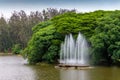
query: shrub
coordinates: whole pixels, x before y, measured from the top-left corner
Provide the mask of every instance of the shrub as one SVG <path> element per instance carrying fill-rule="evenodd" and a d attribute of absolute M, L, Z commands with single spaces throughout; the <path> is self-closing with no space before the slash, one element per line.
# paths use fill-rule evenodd
<path fill-rule="evenodd" d="M 16 54 L 20 54 L 21 53 L 21 49 L 20 44 L 15 44 L 12 48 L 12 53 Z"/>

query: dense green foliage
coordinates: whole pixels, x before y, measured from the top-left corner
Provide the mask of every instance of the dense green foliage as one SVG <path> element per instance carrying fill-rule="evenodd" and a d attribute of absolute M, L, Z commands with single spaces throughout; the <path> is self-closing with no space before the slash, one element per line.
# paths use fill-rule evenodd
<path fill-rule="evenodd" d="M 33 28 L 33 35 L 27 46 L 23 52 L 25 56 L 27 53 L 28 58 L 30 63 L 36 63 L 44 61 L 51 62 L 56 62 L 59 57 L 60 44 L 64 41 L 64 39 L 65 35 L 71 33 L 73 34 L 76 39 L 78 32 L 80 32 L 85 35 L 88 41 L 90 46 L 91 46 L 91 50 L 90 54 L 91 56 L 91 60 L 96 64 L 119 64 L 120 58 L 120 36 L 119 38 L 120 32 L 120 11 L 100 11 L 102 10 L 88 13 L 77 13 L 69 12 L 55 17 L 50 20 L 39 24 L 34 27 Z"/>
<path fill-rule="evenodd" d="M 12 48 L 12 53 L 16 54 L 20 54 L 22 50 L 20 44 L 15 44 Z"/>
<path fill-rule="evenodd" d="M 113 12 L 113 13 L 99 19 L 99 22 L 97 22 L 98 25 L 96 29 L 95 30 L 95 36 L 94 34 L 91 38 L 92 50 L 92 55 L 94 59 L 93 59 L 96 64 L 105 64 L 103 63 L 107 64 L 105 63 L 110 64 L 118 64 L 120 60 L 119 61 L 120 57 L 120 36 L 119 38 L 120 32 L 120 11 L 117 11 Z"/>
<path fill-rule="evenodd" d="M 94 34 L 94 29 L 95 29 L 97 24 L 96 23 L 97 19 L 101 16 L 101 14 L 99 15 L 96 13 L 98 12 L 94 13 L 88 13 L 84 14 L 80 13 L 79 14 L 71 12 L 67 12 L 69 13 L 66 13 L 62 15 L 57 16 L 48 21 L 41 23 L 37 25 L 33 28 L 33 35 L 31 39 L 28 44 L 27 48 L 25 48 L 24 52 L 23 50 L 24 55 L 28 55 L 29 62 L 33 64 L 34 63 L 40 62 L 43 61 L 51 62 L 55 62 L 59 59 L 59 55 L 60 45 L 62 41 L 63 43 L 65 35 L 70 33 L 74 34 L 75 39 L 76 38 L 79 31 L 83 33 L 87 38 L 89 42 L 89 38 L 93 35 L 91 34 Z M 99 16 L 93 17 L 96 15 L 98 15 Z"/>

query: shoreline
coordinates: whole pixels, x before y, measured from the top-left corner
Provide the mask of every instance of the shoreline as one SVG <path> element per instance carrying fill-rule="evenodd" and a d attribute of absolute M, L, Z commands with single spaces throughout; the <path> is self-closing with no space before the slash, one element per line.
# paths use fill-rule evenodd
<path fill-rule="evenodd" d="M 10 56 L 15 54 L 12 53 L 2 53 L 1 51 L 0 56 Z"/>

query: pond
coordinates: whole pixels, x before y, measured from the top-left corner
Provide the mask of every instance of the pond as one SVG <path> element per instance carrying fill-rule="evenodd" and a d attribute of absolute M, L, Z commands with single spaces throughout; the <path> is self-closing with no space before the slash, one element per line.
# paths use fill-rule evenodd
<path fill-rule="evenodd" d="M 44 64 L 40 66 L 35 66 L 25 65 L 24 63 L 24 59 L 20 56 L 0 56 L 0 80 L 120 80 L 120 75 L 119 77 L 120 72 L 120 68 L 118 67 L 94 67 L 93 69 L 85 70 L 79 70 L 67 69 L 69 70 L 65 69 L 56 69 L 55 70 L 54 65 L 44 65 Z"/>

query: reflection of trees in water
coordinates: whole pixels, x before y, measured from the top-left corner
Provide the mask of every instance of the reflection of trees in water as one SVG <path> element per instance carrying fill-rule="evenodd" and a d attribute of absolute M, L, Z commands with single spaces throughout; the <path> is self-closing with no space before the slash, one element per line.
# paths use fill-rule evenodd
<path fill-rule="evenodd" d="M 59 70 L 55 69 L 54 66 L 50 65 L 45 65 L 47 64 L 38 66 L 34 65 L 36 66 L 31 66 L 35 73 L 35 80 L 60 80 L 59 75 Z"/>
<path fill-rule="evenodd" d="M 60 79 L 63 80 L 120 80 L 120 75 L 119 77 L 120 72 L 120 68 L 116 67 L 95 67 L 95 68 L 87 70 L 60 70 Z"/>

